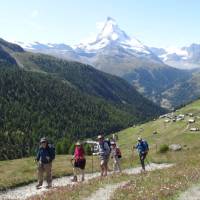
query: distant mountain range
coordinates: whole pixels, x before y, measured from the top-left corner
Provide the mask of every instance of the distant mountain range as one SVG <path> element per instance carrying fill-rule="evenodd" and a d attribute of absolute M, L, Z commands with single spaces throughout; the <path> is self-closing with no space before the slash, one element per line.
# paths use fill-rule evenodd
<path fill-rule="evenodd" d="M 130 55 L 141 59 L 148 62 L 164 63 L 173 67 L 180 69 L 192 69 L 200 67 L 200 44 L 193 44 L 180 48 L 166 48 L 168 49 L 153 47 L 149 47 L 143 44 L 135 38 L 131 38 L 122 30 L 119 27 L 115 20 L 110 17 L 108 17 L 102 29 L 96 37 L 95 39 L 91 39 L 91 41 L 79 44 L 72 47 L 69 45 L 62 43 L 46 43 L 48 44 L 37 42 L 28 43 L 20 42 L 14 42 L 21 46 L 28 51 L 38 52 L 53 55 L 64 58 L 69 59 L 80 61 L 92 64 L 100 63 L 97 61 L 99 56 L 106 55 L 116 55 L 120 54 L 120 56 L 125 58 Z"/>
<path fill-rule="evenodd" d="M 114 19 L 108 17 L 101 31 L 97 34 L 96 38 L 90 41 L 76 45 L 73 48 L 65 44 L 51 44 L 53 43 L 44 44 L 37 42 L 27 44 L 17 42 L 25 49 L 32 52 L 38 52 L 47 54 L 73 61 L 77 61 L 91 65 L 97 69 L 113 75 L 116 75 L 126 80 L 136 88 L 143 95 L 159 105 L 166 108 L 172 108 L 180 105 L 180 104 L 188 102 L 196 98 L 192 95 L 186 96 L 182 99 L 179 98 L 172 88 L 179 86 L 188 81 L 193 83 L 193 78 L 194 70 L 184 70 L 187 69 L 192 69 L 198 67 L 200 58 L 199 49 L 200 45 L 194 44 L 189 47 L 184 47 L 178 50 L 149 47 L 143 44 L 135 38 L 130 37 L 122 30 L 120 28 Z"/>
<path fill-rule="evenodd" d="M 150 48 L 152 52 L 158 56 L 163 62 L 174 67 L 181 69 L 190 69 L 199 68 L 200 66 L 200 44 L 191 44 L 191 45 L 187 47 L 183 47 L 179 49 L 175 48 L 170 48 L 166 49 L 151 47 L 153 48 Z"/>
<path fill-rule="evenodd" d="M 38 142 L 38 137 L 47 136 L 55 142 L 53 143 L 61 142 L 64 137 L 68 142 L 68 148 L 72 141 L 89 137 L 94 137 L 100 132 L 105 134 L 115 132 L 126 127 L 132 126 L 134 124 L 143 122 L 158 116 L 166 111 L 145 98 L 135 90 L 133 86 L 126 81 L 119 77 L 108 74 L 98 70 L 88 65 L 56 58 L 48 55 L 36 53 L 26 52 L 19 46 L 0 39 L 0 117 L 0 139 L 2 145 L 0 150 L 1 154 L 0 159 L 11 159 L 23 156 L 31 155 Z"/>

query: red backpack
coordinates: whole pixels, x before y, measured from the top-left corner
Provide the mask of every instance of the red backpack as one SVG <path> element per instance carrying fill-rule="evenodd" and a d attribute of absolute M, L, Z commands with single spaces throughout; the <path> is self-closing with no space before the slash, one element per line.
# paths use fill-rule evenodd
<path fill-rule="evenodd" d="M 121 158 L 122 156 L 121 151 L 119 147 L 117 147 L 116 150 L 116 154 L 118 158 Z"/>

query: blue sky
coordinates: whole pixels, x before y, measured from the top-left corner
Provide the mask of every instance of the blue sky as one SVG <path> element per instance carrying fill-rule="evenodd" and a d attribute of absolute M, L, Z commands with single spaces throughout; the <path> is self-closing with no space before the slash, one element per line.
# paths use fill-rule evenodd
<path fill-rule="evenodd" d="M 79 43 L 83 39 L 93 35 L 99 31 L 97 27 L 109 16 L 115 19 L 121 28 L 126 31 L 128 35 L 135 37 L 145 44 L 150 46 L 163 47 L 175 46 L 179 47 L 193 43 L 200 43 L 200 28 L 199 24 L 200 16 L 200 0 L 5 0 L 0 0 L 0 37 L 9 40 L 23 41 L 26 42 L 32 41 L 66 43 L 71 45 Z"/>

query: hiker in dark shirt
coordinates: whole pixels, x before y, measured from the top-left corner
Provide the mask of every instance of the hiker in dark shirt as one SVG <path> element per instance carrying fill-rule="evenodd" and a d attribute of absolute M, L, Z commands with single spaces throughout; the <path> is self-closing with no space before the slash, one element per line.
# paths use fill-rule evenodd
<path fill-rule="evenodd" d="M 48 140 L 45 138 L 41 138 L 40 143 L 40 147 L 37 154 L 36 160 L 38 163 L 38 183 L 36 186 L 37 190 L 38 189 L 43 185 L 43 177 L 44 173 L 46 173 L 47 181 L 47 188 L 53 187 L 52 186 L 52 176 L 51 172 L 52 168 L 52 161 L 54 160 L 55 156 L 55 150 L 49 143 L 48 145 Z"/>
<path fill-rule="evenodd" d="M 147 141 L 146 141 L 139 137 L 138 140 L 138 142 L 135 148 L 138 150 L 139 155 L 141 164 L 143 171 L 145 171 L 145 159 L 148 153 L 149 149 L 149 147 Z"/>

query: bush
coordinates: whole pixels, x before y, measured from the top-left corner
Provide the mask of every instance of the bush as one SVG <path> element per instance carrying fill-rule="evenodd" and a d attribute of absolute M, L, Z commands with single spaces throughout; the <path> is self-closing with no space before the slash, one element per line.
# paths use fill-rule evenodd
<path fill-rule="evenodd" d="M 84 146 L 84 150 L 86 155 L 92 155 L 91 146 L 89 144 L 85 144 Z"/>
<path fill-rule="evenodd" d="M 56 153 L 59 154 L 67 154 L 69 150 L 69 144 L 70 146 L 69 141 L 67 138 L 63 138 L 65 139 L 59 140 L 56 144 Z"/>
<path fill-rule="evenodd" d="M 69 149 L 69 153 L 70 155 L 74 155 L 75 148 L 75 144 L 73 143 Z"/>
<path fill-rule="evenodd" d="M 62 154 L 62 145 L 59 141 L 56 145 L 56 154 Z"/>
<path fill-rule="evenodd" d="M 169 150 L 169 146 L 166 144 L 162 144 L 159 149 L 160 154 L 161 153 L 165 153 Z"/>

